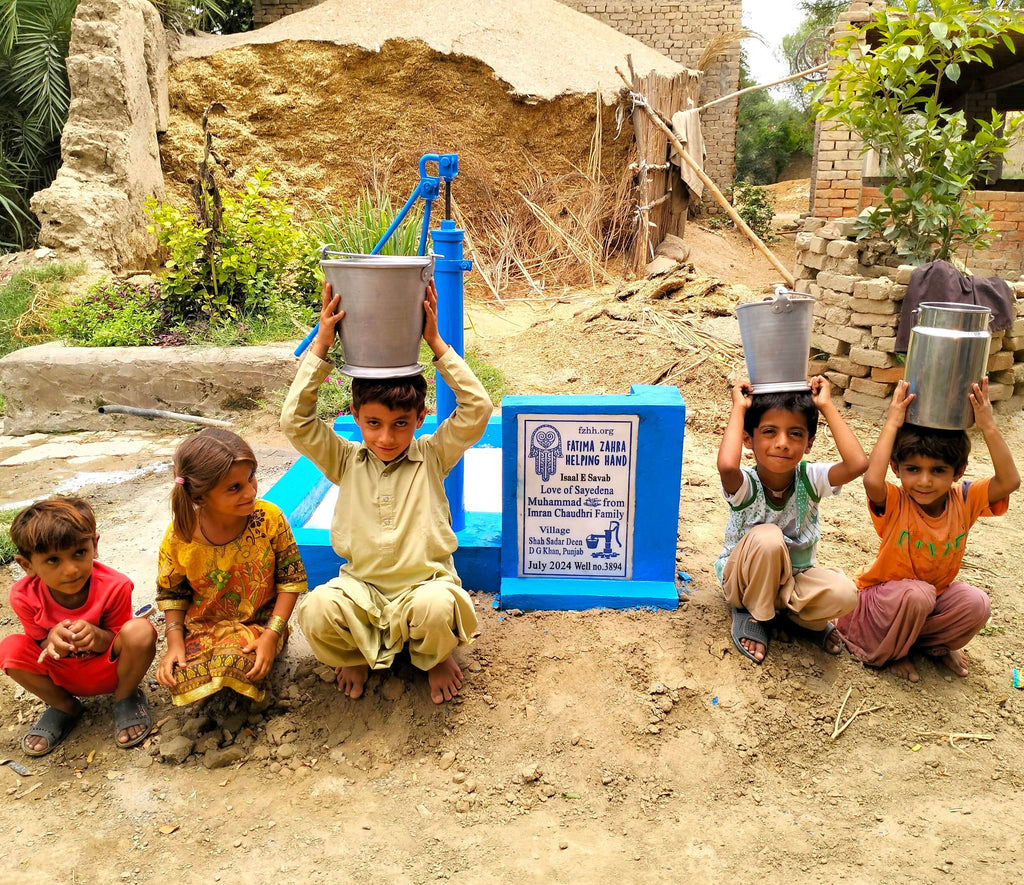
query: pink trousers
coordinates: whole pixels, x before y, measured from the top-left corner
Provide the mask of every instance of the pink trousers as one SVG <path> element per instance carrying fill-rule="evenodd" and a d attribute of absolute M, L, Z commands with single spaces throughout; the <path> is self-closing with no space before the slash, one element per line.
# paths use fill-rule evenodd
<path fill-rule="evenodd" d="M 939 656 L 964 647 L 986 624 L 990 615 L 990 600 L 982 590 L 960 581 L 953 582 L 939 595 L 931 584 L 911 579 L 902 579 L 873 586 L 860 591 L 855 610 L 834 622 L 847 646 L 855 656 L 867 665 L 880 667 L 891 661 L 905 658 L 914 648 L 929 655 Z"/>

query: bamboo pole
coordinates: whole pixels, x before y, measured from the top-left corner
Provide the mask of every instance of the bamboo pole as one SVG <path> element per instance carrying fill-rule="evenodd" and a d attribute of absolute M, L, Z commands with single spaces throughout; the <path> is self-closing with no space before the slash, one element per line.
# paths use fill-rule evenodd
<path fill-rule="evenodd" d="M 727 213 L 737 228 L 741 230 L 756 248 L 782 276 L 785 281 L 791 288 L 795 286 L 795 278 L 779 259 L 750 228 L 700 166 L 689 154 L 657 111 L 651 107 L 644 96 L 638 92 L 617 66 L 616 71 L 634 95 L 634 104 L 644 108 L 658 127 L 665 133 L 673 147 L 682 159 L 695 173 Z"/>
<path fill-rule="evenodd" d="M 770 88 L 805 76 L 812 73 L 816 73 L 827 69 L 828 63 L 821 64 L 767 84 L 757 84 L 723 96 L 697 108 L 698 113 L 712 107 L 752 92 Z"/>

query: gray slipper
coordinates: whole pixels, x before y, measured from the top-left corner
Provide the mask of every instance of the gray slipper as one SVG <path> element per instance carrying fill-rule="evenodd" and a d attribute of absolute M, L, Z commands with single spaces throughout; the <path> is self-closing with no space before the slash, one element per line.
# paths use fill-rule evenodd
<path fill-rule="evenodd" d="M 735 608 L 732 611 L 732 624 L 731 633 L 733 641 L 740 653 L 758 665 L 764 663 L 743 646 L 741 640 L 746 639 L 763 644 L 766 658 L 769 644 L 768 624 L 756 620 L 749 612 L 743 609 Z"/>
<path fill-rule="evenodd" d="M 153 722 L 148 703 L 142 690 L 137 688 L 132 694 L 114 704 L 114 743 L 123 750 L 140 745 L 153 730 Z M 146 725 L 144 732 L 126 742 L 119 741 L 118 736 L 122 731 L 137 725 Z"/>
<path fill-rule="evenodd" d="M 82 710 L 74 714 L 64 712 L 54 707 L 48 707 L 26 734 L 22 742 L 22 749 L 25 754 L 31 757 L 45 756 L 58 746 L 74 728 L 82 714 Z M 48 742 L 46 748 L 39 750 L 35 750 L 28 747 L 24 740 L 29 736 L 44 737 Z"/>

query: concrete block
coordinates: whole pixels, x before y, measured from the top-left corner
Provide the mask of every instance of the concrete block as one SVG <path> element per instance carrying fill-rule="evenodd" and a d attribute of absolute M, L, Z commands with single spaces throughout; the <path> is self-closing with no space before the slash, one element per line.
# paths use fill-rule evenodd
<path fill-rule="evenodd" d="M 188 425 L 172 419 L 152 419 L 116 414 L 98 414 L 97 407 L 111 404 L 220 418 L 230 417 L 233 411 L 250 410 L 269 392 L 287 388 L 295 374 L 296 362 L 291 344 L 250 347 L 145 347 L 103 348 L 69 347 L 54 342 L 17 350 L 0 360 L 0 384 L 8 409 L 3 431 L 11 436 L 39 432 L 151 428 L 180 429 Z"/>
<path fill-rule="evenodd" d="M 914 270 L 916 270 L 916 266 L 912 265 L 900 264 L 896 269 L 895 282 L 904 286 L 909 284 Z"/>
<path fill-rule="evenodd" d="M 835 337 L 842 341 L 857 348 L 865 348 L 870 346 L 873 340 L 868 330 L 863 328 L 855 327 L 849 327 L 845 328 L 839 328 L 834 330 Z"/>
<path fill-rule="evenodd" d="M 893 356 L 889 354 L 860 347 L 853 347 L 850 352 L 850 359 L 859 364 L 876 368 L 891 368 L 898 364 Z"/>
<path fill-rule="evenodd" d="M 816 254 L 825 254 L 828 241 L 819 236 L 811 236 L 807 249 Z"/>
<path fill-rule="evenodd" d="M 855 284 L 853 294 L 856 298 L 874 300 L 891 300 L 891 293 L 893 286 L 892 281 L 886 277 L 882 277 L 874 279 L 868 280 L 863 280 Z"/>
<path fill-rule="evenodd" d="M 1013 354 L 1007 351 L 1000 351 L 990 355 L 986 365 L 986 371 L 990 373 L 1003 371 L 1011 369 L 1014 364 L 1014 358 Z"/>
<path fill-rule="evenodd" d="M 839 372 L 827 371 L 823 374 L 830 382 L 833 388 L 832 393 L 835 394 L 848 388 L 851 380 L 850 376 Z"/>
<path fill-rule="evenodd" d="M 848 405 L 855 408 L 856 411 L 880 415 L 884 414 L 888 408 L 888 400 L 879 398 L 874 396 L 850 389 L 848 389 L 844 392 L 843 399 Z"/>
<path fill-rule="evenodd" d="M 853 378 L 850 385 L 851 389 L 857 392 L 881 398 L 885 398 L 890 396 L 895 386 L 895 382 L 880 382 L 865 378 Z"/>
<path fill-rule="evenodd" d="M 846 240 L 835 240 L 828 243 L 825 251 L 828 256 L 842 259 L 857 258 L 859 250 L 858 242 Z"/>
<path fill-rule="evenodd" d="M 824 272 L 818 275 L 817 281 L 821 286 L 852 294 L 854 286 L 858 280 L 856 277 L 827 272 Z"/>
<path fill-rule="evenodd" d="M 811 339 L 811 347 L 826 353 L 832 353 L 847 352 L 842 348 L 848 348 L 848 345 L 831 336 L 818 332 L 812 332 Z"/>
<path fill-rule="evenodd" d="M 855 312 L 876 315 L 892 315 L 898 313 L 899 307 L 895 302 L 861 298 L 854 297 L 851 303 L 851 309 Z"/>
<path fill-rule="evenodd" d="M 831 369 L 852 377 L 866 377 L 871 371 L 869 367 L 856 362 L 848 357 L 840 356 L 831 356 L 828 361 L 828 367 Z M 848 382 L 844 387 L 849 386 Z"/>
<path fill-rule="evenodd" d="M 1012 397 L 993 403 L 993 412 L 999 416 L 1019 414 L 1024 408 L 1024 394 L 1019 394 L 1015 393 Z"/>
<path fill-rule="evenodd" d="M 817 271 L 821 271 L 824 266 L 826 256 L 822 253 L 816 253 L 812 251 L 808 251 L 802 255 L 802 260 L 805 267 L 812 268 Z"/>
<path fill-rule="evenodd" d="M 875 349 L 881 352 L 889 354 L 894 354 L 896 351 L 896 337 L 878 337 L 875 343 Z"/>
<path fill-rule="evenodd" d="M 1007 400 L 1014 395 L 1014 386 L 1007 384 L 993 383 L 989 383 L 989 398 L 992 403 L 1003 400 Z"/>

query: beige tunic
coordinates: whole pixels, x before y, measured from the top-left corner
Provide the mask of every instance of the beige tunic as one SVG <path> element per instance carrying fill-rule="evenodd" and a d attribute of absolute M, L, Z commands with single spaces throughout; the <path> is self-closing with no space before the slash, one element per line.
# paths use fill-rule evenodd
<path fill-rule="evenodd" d="M 486 391 L 466 364 L 451 348 L 435 363 L 438 371 L 455 393 L 457 410 L 432 433 L 413 441 L 405 453 L 386 465 L 362 444 L 343 439 L 316 417 L 317 391 L 333 367 L 310 353 L 303 358 L 282 410 L 281 427 L 298 451 L 310 459 L 340 489 L 330 531 L 332 547 L 346 561 L 338 578 L 308 594 L 298 611 L 299 622 L 319 659 L 333 666 L 353 665 L 364 659 L 373 667 L 387 667 L 405 640 L 409 642 L 414 664 L 426 669 L 446 658 L 457 641 L 467 642 L 477 625 L 473 607 L 458 578 L 451 555 L 458 546 L 442 481 L 466 451 L 482 437 L 493 409 Z M 446 586 L 455 606 L 451 617 L 433 628 L 420 623 L 408 594 L 429 583 L 431 595 Z"/>

